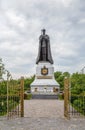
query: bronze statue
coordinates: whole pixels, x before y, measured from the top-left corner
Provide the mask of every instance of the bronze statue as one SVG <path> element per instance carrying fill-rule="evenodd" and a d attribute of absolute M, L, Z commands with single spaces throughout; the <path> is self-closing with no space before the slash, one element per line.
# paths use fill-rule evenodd
<path fill-rule="evenodd" d="M 44 30 L 43 28 L 42 33 L 39 38 L 39 47 L 38 56 L 36 62 L 37 65 L 40 61 L 47 61 L 51 63 L 52 64 L 53 64 L 53 60 L 51 54 L 50 43 L 49 36 L 45 34 L 45 28 Z"/>

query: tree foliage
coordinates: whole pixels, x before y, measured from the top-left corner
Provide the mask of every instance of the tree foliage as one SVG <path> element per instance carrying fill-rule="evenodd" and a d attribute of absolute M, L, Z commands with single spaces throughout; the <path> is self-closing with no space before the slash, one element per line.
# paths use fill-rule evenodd
<path fill-rule="evenodd" d="M 35 75 L 32 76 L 28 78 L 25 78 L 24 81 L 24 90 L 26 90 L 30 89 L 30 84 L 34 81 Z"/>
<path fill-rule="evenodd" d="M 64 78 L 66 77 L 70 77 L 70 73 L 69 72 L 65 72 L 57 71 L 54 73 L 54 76 L 56 80 L 60 85 L 60 90 L 63 90 L 64 88 Z"/>
<path fill-rule="evenodd" d="M 71 88 L 72 94 L 78 94 L 81 95 L 79 94 L 85 93 L 85 74 L 73 73 L 71 77 Z"/>
<path fill-rule="evenodd" d="M 4 78 L 3 77 L 4 72 L 5 74 L 5 68 L 1 58 L 0 59 L 0 79 Z"/>

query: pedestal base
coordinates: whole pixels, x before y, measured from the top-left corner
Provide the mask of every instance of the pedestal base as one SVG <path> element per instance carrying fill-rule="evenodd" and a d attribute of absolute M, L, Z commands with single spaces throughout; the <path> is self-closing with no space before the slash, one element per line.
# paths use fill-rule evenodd
<path fill-rule="evenodd" d="M 35 79 L 31 85 L 31 93 L 34 94 L 46 94 L 44 95 L 48 94 L 52 94 L 52 95 L 54 94 L 58 94 L 59 90 L 59 88 L 60 88 L 58 83 L 54 78 L 54 67 L 48 62 L 41 62 L 43 63 L 39 63 L 36 68 L 36 75 Z M 44 70 L 43 72 L 42 74 L 42 70 Z"/>
<path fill-rule="evenodd" d="M 55 94 L 56 92 L 56 95 L 59 91 L 59 84 L 53 79 L 35 79 L 32 85 L 31 86 L 31 93 L 44 94 Z"/>

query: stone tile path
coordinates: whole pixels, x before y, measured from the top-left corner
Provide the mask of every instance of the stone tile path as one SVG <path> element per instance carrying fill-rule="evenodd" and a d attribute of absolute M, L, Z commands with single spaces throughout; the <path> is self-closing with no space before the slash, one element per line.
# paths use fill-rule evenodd
<path fill-rule="evenodd" d="M 74 118 L 70 120 L 65 119 L 63 115 L 63 101 L 55 100 L 28 100 L 30 101 L 25 101 L 25 106 L 24 104 L 25 110 L 25 117 L 23 118 L 19 118 L 8 120 L 0 120 L 0 130 L 85 130 L 85 119 Z"/>
<path fill-rule="evenodd" d="M 35 118 L 44 117 L 51 118 L 64 117 L 64 102 L 60 100 L 38 100 L 34 99 L 36 100 L 29 100 L 28 102 L 28 100 L 24 102 L 25 104 L 24 103 L 25 109 L 25 117 L 31 117 Z"/>

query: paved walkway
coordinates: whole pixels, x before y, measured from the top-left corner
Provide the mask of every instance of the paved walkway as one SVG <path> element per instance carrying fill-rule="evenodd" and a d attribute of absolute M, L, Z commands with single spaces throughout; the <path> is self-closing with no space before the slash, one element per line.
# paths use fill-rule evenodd
<path fill-rule="evenodd" d="M 25 117 L 31 117 L 35 118 L 44 117 L 51 118 L 64 117 L 64 102 L 60 100 L 38 100 L 34 99 L 36 100 L 28 100 L 30 101 L 26 100 L 25 100 L 24 104 L 25 108 Z"/>
<path fill-rule="evenodd" d="M 1 121 L 0 119 L 0 130 L 85 130 L 85 119 L 74 118 L 70 120 L 65 119 L 63 115 L 63 101 L 55 100 L 28 100 L 30 101 L 25 101 L 25 116 L 24 118 L 20 118 L 8 120 L 3 120 Z"/>

